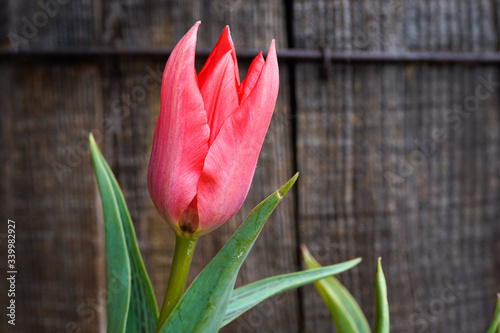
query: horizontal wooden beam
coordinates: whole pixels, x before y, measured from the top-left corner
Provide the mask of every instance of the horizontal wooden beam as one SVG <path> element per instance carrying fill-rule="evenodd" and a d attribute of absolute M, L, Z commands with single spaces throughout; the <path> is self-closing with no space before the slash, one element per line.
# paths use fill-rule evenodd
<path fill-rule="evenodd" d="M 298 62 L 313 62 L 320 61 L 326 64 L 331 62 L 342 63 L 445 63 L 478 64 L 500 64 L 500 52 L 486 52 L 482 53 L 474 52 L 401 52 L 394 53 L 384 52 L 342 52 L 325 49 L 310 50 L 306 49 L 284 49 L 278 51 L 279 60 Z M 79 60 L 89 60 L 93 58 L 110 57 L 168 57 L 172 50 L 171 48 L 132 48 L 90 47 L 88 48 L 60 48 L 52 50 L 40 49 L 22 50 L 16 52 L 9 48 L 0 48 L 0 60 L 13 59 L 39 58 L 41 60 L 60 58 Z M 238 59 L 253 59 L 260 50 L 247 50 L 237 50 Z M 201 49 L 196 51 L 198 57 L 208 57 L 210 49 Z"/>

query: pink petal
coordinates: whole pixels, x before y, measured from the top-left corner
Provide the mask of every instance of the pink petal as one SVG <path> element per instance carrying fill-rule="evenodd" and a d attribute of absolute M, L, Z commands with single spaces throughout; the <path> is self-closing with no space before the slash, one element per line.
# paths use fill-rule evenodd
<path fill-rule="evenodd" d="M 239 86 L 240 82 L 239 73 L 235 49 L 233 42 L 230 35 L 230 31 L 228 26 L 226 26 L 223 31 L 219 39 L 200 72 L 198 76 L 199 87 L 202 88 L 207 78 L 211 76 L 212 72 L 219 61 L 225 56 L 228 51 L 232 51 L 231 55 L 233 59 L 234 67 L 234 74 L 236 82 L 235 84 Z"/>
<path fill-rule="evenodd" d="M 224 123 L 216 139 L 210 147 L 199 182 L 197 200 L 200 230 L 204 233 L 216 228 L 233 216 L 238 211 L 246 197 L 252 180 L 258 158 L 266 133 L 268 129 L 277 98 L 279 83 L 279 75 L 274 40 L 270 47 L 266 62 L 258 80 L 250 94 Z"/>
<path fill-rule="evenodd" d="M 261 51 L 256 57 L 255 57 L 250 66 L 246 77 L 242 83 L 239 90 L 239 100 L 241 101 L 247 97 L 254 87 L 260 75 L 260 73 L 265 62 Z"/>
<path fill-rule="evenodd" d="M 231 54 L 229 50 L 220 60 L 213 69 L 210 76 L 206 80 L 201 89 L 201 93 L 203 98 L 205 109 L 207 113 L 208 122 L 211 132 L 210 131 L 209 147 L 215 139 L 223 123 L 239 105 L 237 89 L 235 82 L 234 71 L 234 65 Z"/>
<path fill-rule="evenodd" d="M 176 46 L 169 58 L 164 71 L 161 93 L 161 112 L 156 126 L 148 173 L 148 184 L 150 195 L 156 207 L 163 217 L 173 223 L 177 223 L 180 216 L 196 195 L 198 181 L 204 164 L 204 160 L 208 151 L 208 141 L 210 133 L 202 97 L 198 87 L 196 73 L 194 65 L 196 44 L 196 37 L 199 21 L 189 31 Z"/>

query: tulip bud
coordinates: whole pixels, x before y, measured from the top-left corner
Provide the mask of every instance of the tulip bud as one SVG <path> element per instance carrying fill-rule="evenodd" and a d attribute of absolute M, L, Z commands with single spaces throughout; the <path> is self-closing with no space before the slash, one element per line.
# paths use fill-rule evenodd
<path fill-rule="evenodd" d="M 178 235 L 198 237 L 217 228 L 235 215 L 242 205 L 248 193 L 264 138 L 268 129 L 277 98 L 279 83 L 279 74 L 274 40 L 272 41 L 265 62 L 261 51 L 253 61 L 245 80 L 240 82 L 235 50 L 228 27 L 224 29 L 220 38 L 198 75 L 194 67 L 197 29 L 200 23 L 198 21 L 179 42 L 170 55 L 163 74 L 161 94 L 161 111 L 156 126 L 148 173 L 148 185 L 151 198 L 160 215 L 172 226 Z"/>

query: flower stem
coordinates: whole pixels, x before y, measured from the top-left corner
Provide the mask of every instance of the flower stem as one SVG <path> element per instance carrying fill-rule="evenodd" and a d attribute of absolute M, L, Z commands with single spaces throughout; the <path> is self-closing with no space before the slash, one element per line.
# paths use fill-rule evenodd
<path fill-rule="evenodd" d="M 176 240 L 173 261 L 166 292 L 155 332 L 158 333 L 168 317 L 178 302 L 181 298 L 183 294 L 189 270 L 197 239 L 177 235 Z"/>

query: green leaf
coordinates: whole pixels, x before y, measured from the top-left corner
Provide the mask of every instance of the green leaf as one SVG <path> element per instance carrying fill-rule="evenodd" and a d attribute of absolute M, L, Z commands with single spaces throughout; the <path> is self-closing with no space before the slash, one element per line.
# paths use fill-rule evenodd
<path fill-rule="evenodd" d="M 389 333 L 390 324 L 389 315 L 389 307 L 387 297 L 387 289 L 386 280 L 382 269 L 381 258 L 378 258 L 376 274 L 376 293 L 375 314 L 374 333 Z"/>
<path fill-rule="evenodd" d="M 108 332 L 150 332 L 154 330 L 158 316 L 158 310 L 152 287 L 143 262 L 139 249 L 134 228 L 124 197 L 116 179 L 97 146 L 91 134 L 89 138 L 94 165 L 102 200 L 105 224 L 106 254 L 107 280 L 109 301 L 108 306 Z"/>
<path fill-rule="evenodd" d="M 329 277 L 313 283 L 329 309 L 336 326 L 339 333 L 361 333 L 370 332 L 370 328 L 366 319 L 358 304 L 349 292 L 338 280 L 333 277 Z M 302 252 L 306 266 L 309 269 L 322 267 L 314 258 L 305 246 L 302 246 Z"/>
<path fill-rule="evenodd" d="M 100 157 L 92 136 L 90 136 L 90 142 L 95 171 L 101 195 L 105 227 L 106 265 L 108 294 L 107 315 L 107 332 L 125 332 L 125 328 L 129 306 L 131 289 L 130 268 L 125 239 L 119 208 L 111 181 Z"/>
<path fill-rule="evenodd" d="M 224 316 L 222 326 L 226 325 L 238 317 L 246 311 L 266 299 L 283 292 L 309 284 L 323 278 L 343 272 L 357 265 L 362 260 L 358 258 L 343 263 L 305 271 L 291 273 L 268 278 L 249 284 L 234 290 L 231 296 L 228 308 Z"/>
<path fill-rule="evenodd" d="M 494 319 L 490 327 L 488 328 L 487 333 L 500 333 L 500 293 L 498 294 L 497 295 L 497 304 L 495 312 Z"/>
<path fill-rule="evenodd" d="M 229 299 L 233 290 L 237 274 L 265 223 L 278 204 L 296 181 L 298 173 L 291 180 L 257 206 L 219 252 L 193 282 L 167 319 L 160 332 L 164 333 L 173 332 L 208 333 L 217 331 L 221 324 L 228 305 Z"/>

